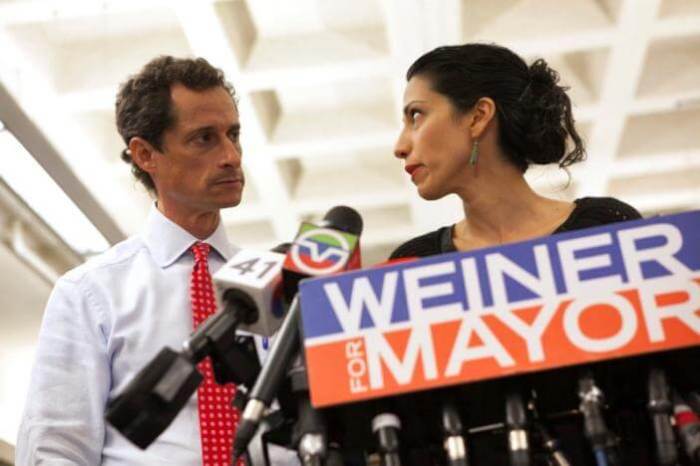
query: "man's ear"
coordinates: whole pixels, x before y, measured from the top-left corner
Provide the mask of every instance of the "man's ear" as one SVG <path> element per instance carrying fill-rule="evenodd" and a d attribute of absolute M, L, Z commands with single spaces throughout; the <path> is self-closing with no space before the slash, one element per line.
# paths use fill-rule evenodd
<path fill-rule="evenodd" d="M 477 139 L 481 138 L 484 133 L 496 116 L 496 103 L 489 97 L 481 97 L 476 103 L 470 112 L 471 116 L 469 127 L 470 134 L 472 138 Z"/>
<path fill-rule="evenodd" d="M 140 137 L 132 137 L 129 142 L 129 150 L 132 160 L 140 169 L 149 174 L 153 175 L 156 169 L 155 154 L 158 151 L 147 141 Z"/>

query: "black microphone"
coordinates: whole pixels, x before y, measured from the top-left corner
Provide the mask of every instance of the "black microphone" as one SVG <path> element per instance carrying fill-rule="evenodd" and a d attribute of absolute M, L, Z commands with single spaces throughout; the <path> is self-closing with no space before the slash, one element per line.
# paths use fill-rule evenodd
<path fill-rule="evenodd" d="M 377 437 L 378 444 L 383 466 L 401 466 L 400 453 L 399 433 L 401 429 L 401 423 L 399 417 L 392 413 L 384 412 L 375 416 L 372 421 L 372 430 Z"/>
<path fill-rule="evenodd" d="M 185 356 L 166 347 L 161 350 L 132 380 L 122 392 L 108 404 L 105 416 L 107 421 L 125 437 L 141 449 L 148 447 L 168 426 L 185 405 L 192 394 L 203 380 L 194 363 Z"/>
<path fill-rule="evenodd" d="M 505 424 L 507 429 L 510 462 L 512 466 L 530 466 L 530 451 L 527 427 L 527 417 L 522 398 L 519 393 L 510 393 L 506 398 L 506 404 L 505 408 L 506 416 L 506 420 Z"/>
<path fill-rule="evenodd" d="M 449 466 L 468 466 L 468 459 L 466 443 L 463 437 L 463 426 L 457 410 L 453 403 L 447 402 L 442 406 L 442 425 L 444 440 L 444 447 L 447 457 Z"/>
<path fill-rule="evenodd" d="M 652 368 L 649 373 L 648 380 L 648 393 L 649 397 L 648 406 L 648 410 L 652 419 L 656 444 L 656 455 L 658 463 L 662 466 L 672 466 L 678 463 L 678 452 L 671 422 L 673 407 L 670 398 L 670 388 L 667 382 L 665 374 L 660 368 Z"/>
<path fill-rule="evenodd" d="M 292 299 L 292 303 L 272 346 L 270 352 L 259 376 L 249 395 L 249 400 L 243 412 L 235 437 L 233 450 L 235 459 L 241 455 L 256 432 L 260 422 L 275 396 L 288 367 L 299 348 L 300 307 L 297 295 L 298 285 L 303 278 L 328 274 L 359 267 L 359 239 L 363 226 L 361 217 L 355 210 L 344 206 L 337 206 L 328 211 L 320 225 L 303 222 L 297 235 L 285 259 L 283 267 L 283 284 L 286 296 Z"/>
<path fill-rule="evenodd" d="M 578 385 L 579 389 L 578 394 L 581 402 L 579 408 L 584 418 L 584 432 L 586 436 L 591 444 L 596 462 L 597 466 L 611 466 L 618 465 L 619 461 L 616 451 L 616 441 L 608 429 L 603 418 L 604 394 L 596 385 L 591 373 L 586 373 L 579 378 Z"/>

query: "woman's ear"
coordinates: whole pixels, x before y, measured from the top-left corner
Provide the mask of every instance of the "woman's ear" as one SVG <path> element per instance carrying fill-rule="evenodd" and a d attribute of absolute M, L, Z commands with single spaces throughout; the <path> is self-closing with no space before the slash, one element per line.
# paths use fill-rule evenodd
<path fill-rule="evenodd" d="M 130 140 L 128 145 L 130 154 L 133 161 L 141 170 L 151 175 L 156 171 L 156 164 L 155 157 L 156 149 L 146 140 L 140 137 L 132 137 Z"/>
<path fill-rule="evenodd" d="M 470 120 L 469 129 L 471 137 L 478 140 L 484 133 L 495 117 L 496 109 L 496 103 L 489 97 L 482 97 L 475 104 L 470 113 L 471 117 Z"/>

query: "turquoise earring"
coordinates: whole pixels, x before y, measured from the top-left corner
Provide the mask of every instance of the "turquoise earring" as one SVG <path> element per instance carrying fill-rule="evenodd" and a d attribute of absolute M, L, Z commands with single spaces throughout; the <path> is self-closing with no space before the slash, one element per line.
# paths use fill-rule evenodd
<path fill-rule="evenodd" d="M 478 140 L 474 140 L 472 147 L 471 154 L 470 152 L 469 164 L 473 166 L 476 165 L 478 158 L 479 153 L 478 144 Z"/>

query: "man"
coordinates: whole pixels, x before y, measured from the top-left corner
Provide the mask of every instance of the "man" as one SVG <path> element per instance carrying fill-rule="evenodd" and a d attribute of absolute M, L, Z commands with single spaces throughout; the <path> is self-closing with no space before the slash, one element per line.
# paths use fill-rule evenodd
<path fill-rule="evenodd" d="M 210 276 L 236 251 L 227 241 L 219 210 L 240 204 L 245 179 L 241 168 L 240 123 L 233 89 L 224 79 L 222 72 L 202 59 L 178 59 L 166 56 L 154 59 L 120 88 L 116 104 L 117 127 L 128 148 L 121 156 L 132 165 L 132 172 L 153 194 L 156 200 L 142 234 L 131 237 L 59 278 L 47 304 L 16 454 L 18 465 L 218 465 L 230 465 L 230 444 L 237 419 L 229 408 L 233 388 L 213 384 L 210 365 L 199 365 L 206 380 L 167 430 L 145 452 L 137 448 L 103 421 L 106 404 L 123 390 L 134 375 L 164 346 L 178 349 L 195 327 L 213 311 Z"/>

